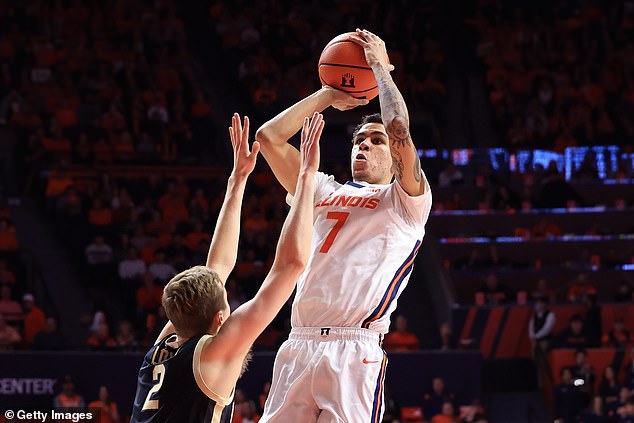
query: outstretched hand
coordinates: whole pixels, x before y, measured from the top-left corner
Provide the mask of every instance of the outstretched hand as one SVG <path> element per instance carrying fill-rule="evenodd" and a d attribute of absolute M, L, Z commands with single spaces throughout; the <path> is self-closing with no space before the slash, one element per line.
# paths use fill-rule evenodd
<path fill-rule="evenodd" d="M 385 43 L 381 38 L 369 31 L 364 29 L 362 30 L 357 28 L 355 34 L 350 37 L 350 39 L 363 47 L 367 63 L 371 67 L 377 64 L 383 65 L 388 71 L 394 71 L 394 66 L 390 64 L 386 48 Z"/>
<path fill-rule="evenodd" d="M 248 140 L 249 134 L 249 118 L 245 115 L 243 128 L 240 117 L 237 113 L 233 113 L 232 124 L 229 128 L 229 132 L 234 154 L 234 159 L 233 174 L 240 176 L 248 176 L 254 169 L 258 153 L 260 150 L 260 145 L 258 141 L 254 141 L 250 152 Z"/>
<path fill-rule="evenodd" d="M 315 112 L 310 119 L 306 116 L 304 119 L 301 136 L 301 143 L 300 148 L 301 158 L 300 173 L 311 172 L 315 172 L 318 170 L 320 161 L 320 138 L 325 124 L 322 114 Z"/>

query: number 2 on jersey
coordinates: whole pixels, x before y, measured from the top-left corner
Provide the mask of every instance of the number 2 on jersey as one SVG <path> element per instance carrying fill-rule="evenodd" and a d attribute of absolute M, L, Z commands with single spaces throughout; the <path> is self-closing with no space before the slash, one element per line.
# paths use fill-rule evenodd
<path fill-rule="evenodd" d="M 159 364 L 154 367 L 153 372 L 153 382 L 157 382 L 149 391 L 143 406 L 142 410 L 155 409 L 159 408 L 158 399 L 150 400 L 150 397 L 160 389 L 162 385 L 164 379 L 165 371 L 165 367 L 163 364 Z"/>
<path fill-rule="evenodd" d="M 336 220 L 335 224 L 327 236 L 324 242 L 319 251 L 321 253 L 327 253 L 331 247 L 338 233 L 345 223 L 351 212 L 333 212 L 327 212 L 326 218 L 329 219 Z"/>

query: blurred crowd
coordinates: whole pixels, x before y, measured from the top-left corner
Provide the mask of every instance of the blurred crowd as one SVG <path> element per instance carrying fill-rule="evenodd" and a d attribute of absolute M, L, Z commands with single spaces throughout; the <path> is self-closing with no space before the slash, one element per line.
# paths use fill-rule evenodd
<path fill-rule="evenodd" d="M 210 2 L 209 23 L 224 57 L 231 58 L 224 73 L 232 82 L 232 93 L 240 93 L 239 106 L 257 122 L 268 119 L 285 107 L 309 95 L 320 87 L 317 71 L 317 64 L 320 53 L 327 43 L 338 34 L 351 31 L 361 25 L 371 30 L 386 40 L 391 62 L 398 71 L 394 72 L 394 77 L 406 100 L 410 111 L 418 116 L 424 123 L 428 145 L 440 145 L 440 132 L 445 119 L 446 88 L 444 78 L 446 65 L 434 22 L 434 1 L 421 1 L 377 2 L 361 0 L 337 2 L 325 13 L 321 2 L 315 0 L 302 2 L 280 1 L 263 1 L 257 2 L 220 0 Z"/>
<path fill-rule="evenodd" d="M 574 352 L 575 360 L 575 365 L 563 367 L 560 372 L 560 381 L 553 389 L 554 417 L 563 423 L 573 422 L 594 423 L 625 423 L 634 420 L 634 372 L 631 361 L 622 372 L 610 365 L 603 368 L 600 375 L 595 368 L 588 360 L 588 353 L 583 349 L 578 349 Z M 631 353 L 634 359 L 634 348 Z"/>
<path fill-rule="evenodd" d="M 111 349 L 113 345 L 109 335 L 114 327 L 121 327 L 121 321 L 146 344 L 151 344 L 165 322 L 161 301 L 163 287 L 175 274 L 192 266 L 205 263 L 211 238 L 224 193 L 224 176 L 205 180 L 191 180 L 178 176 L 174 178 L 100 178 L 95 189 L 81 190 L 74 182 L 60 195 L 46 198 L 60 234 L 66 234 L 65 239 L 69 248 L 83 258 L 81 267 L 87 290 L 94 301 L 94 311 L 103 313 L 105 317 L 90 322 L 91 329 L 99 331 L 89 341 L 92 349 Z M 261 172 L 254 175 L 245 195 L 238 262 L 235 270 L 227 284 L 229 302 L 233 310 L 255 294 L 272 262 L 275 244 L 286 209 L 282 189 L 271 182 L 271 174 Z M 275 323 L 271 329 L 271 338 L 263 337 L 261 341 L 268 347 L 276 347 L 286 321 Z"/>
<path fill-rule="evenodd" d="M 606 144 L 631 144 L 634 136 L 634 8 L 629 0 L 608 2 L 589 0 L 546 2 L 538 1 L 520 6 L 515 2 L 481 0 L 469 22 L 480 35 L 479 54 L 485 64 L 486 80 L 495 128 L 506 145 L 521 148 L 551 148 L 561 152 L 567 146 Z"/>
<path fill-rule="evenodd" d="M 441 145 L 447 118 L 448 64 L 439 29 L 437 2 L 405 0 L 395 2 L 337 1 L 326 14 L 320 1 L 209 1 L 208 20 L 216 54 L 223 58 L 222 82 L 205 80 L 190 56 L 185 22 L 175 1 L 32 0 L 0 4 L 0 123 L 14 131 L 24 192 L 39 197 L 46 215 L 75 260 L 93 312 L 82 319 L 88 334 L 84 345 L 66 345 L 58 329 L 56 316 L 25 285 L 25 266 L 7 202 L 0 194 L 0 350 L 81 348 L 96 351 L 142 351 L 152 344 L 167 319 L 161 305 L 162 288 L 173 275 L 191 266 L 204 263 L 223 195 L 226 168 L 186 170 L 188 165 L 197 164 L 208 145 L 227 141 L 210 139 L 214 109 L 204 95 L 206 82 L 233 93 L 240 111 L 259 123 L 319 88 L 317 61 L 321 50 L 334 35 L 354 29 L 360 23 L 386 39 L 397 82 L 417 123 L 423 127 L 424 147 Z M 576 145 L 615 144 L 631 150 L 634 133 L 634 4 L 629 0 L 602 2 L 597 0 L 539 1 L 521 8 L 508 1 L 480 0 L 464 24 L 479 34 L 477 48 L 494 128 L 502 145 L 514 149 L 548 149 L 559 152 Z M 535 310 L 528 333 L 535 350 L 576 348 L 576 367 L 562 371 L 562 382 L 554 389 L 554 405 L 564 422 L 582 415 L 583 422 L 624 422 L 634 415 L 631 366 L 624 372 L 606 367 L 597 390 L 593 370 L 588 370 L 585 347 L 630 348 L 632 338 L 628 320 L 616 319 L 610 331 L 602 331 L 599 296 L 618 302 L 631 302 L 633 289 L 625 280 L 615 292 L 606 293 L 583 276 L 630 259 L 594 247 L 581 249 L 566 265 L 572 276 L 563 289 L 539 277 L 518 291 L 506 285 L 492 269 L 542 270 L 536 261 L 509 260 L 493 243 L 444 260 L 446 272 L 479 271 L 482 284 L 473 298 L 478 305 L 534 304 Z M 560 208 L 570 210 L 599 205 L 624 213 L 634 206 L 629 184 L 604 199 L 577 188 L 580 183 L 601 184 L 596 160 L 590 154 L 567 180 L 556 162 L 524 172 L 507 172 L 479 162 L 460 167 L 445 160 L 422 162 L 435 193 L 434 214 L 467 210 L 488 214 L 504 213 L 518 216 L 518 223 L 511 232 L 500 233 L 496 227 L 469 228 L 480 233 L 447 233 L 442 236 L 509 236 L 528 242 L 555 240 L 567 235 L 631 236 L 631 228 L 615 231 L 592 225 L 579 234 L 545 214 L 535 223 L 522 218 L 538 210 Z M 249 183 L 244 201 L 238 264 L 226 286 L 232 310 L 253 296 L 268 271 L 287 206 L 283 190 L 261 163 Z M 459 406 L 438 378 L 413 413 L 432 423 L 486 421 L 479 403 Z M 383 347 L 391 352 L 459 348 L 461 344 L 449 322 L 441 323 L 436 339 L 423 342 L 409 329 L 406 315 L 398 315 Z M 276 349 L 289 331 L 288 306 L 256 342 L 255 349 Z M 255 404 L 236 391 L 236 410 L 241 422 L 257 421 L 267 393 L 266 386 Z M 580 304 L 585 312 L 570 316 L 567 328 L 555 332 L 556 315 L 548 308 L 557 303 Z M 614 178 L 621 183 L 633 177 L 632 160 L 619 160 Z M 113 422 L 119 419 L 105 388 L 98 397 Z M 162 165 L 160 173 L 131 172 L 129 165 Z M 388 397 L 387 422 L 405 413 Z M 77 398 L 69 378 L 59 400 Z M 350 179 L 346 165 L 332 168 L 338 180 Z"/>
<path fill-rule="evenodd" d="M 19 146 L 19 155 L 27 164 L 29 183 L 53 163 L 62 161 L 82 164 L 191 162 L 198 158 L 201 145 L 206 142 L 210 126 L 211 107 L 204 98 L 188 52 L 183 20 L 178 16 L 174 2 L 118 1 L 108 3 L 80 0 L 51 2 L 39 0 L 31 0 L 23 2 L 3 2 L 0 11 L 1 28 L 0 33 L 0 122 L 15 128 Z"/>

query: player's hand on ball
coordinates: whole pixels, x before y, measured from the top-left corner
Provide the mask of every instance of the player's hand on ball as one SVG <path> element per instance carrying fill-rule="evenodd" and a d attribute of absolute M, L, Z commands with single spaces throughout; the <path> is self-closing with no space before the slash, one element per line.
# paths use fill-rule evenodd
<path fill-rule="evenodd" d="M 315 172 L 319 169 L 320 155 L 320 138 L 325 124 L 322 114 L 315 112 L 310 119 L 306 116 L 304 119 L 301 136 L 301 143 L 300 147 L 301 159 L 300 173 Z"/>
<path fill-rule="evenodd" d="M 389 71 L 394 70 L 394 66 L 390 64 L 386 48 L 385 43 L 381 38 L 367 30 L 362 30 L 357 28 L 355 36 L 351 37 L 352 40 L 360 45 L 364 48 L 365 56 L 367 62 L 370 67 L 379 64 L 385 67 Z"/>
<path fill-rule="evenodd" d="M 254 141 L 250 152 L 248 140 L 249 134 L 249 118 L 245 115 L 243 128 L 240 117 L 237 113 L 233 113 L 232 124 L 229 128 L 229 132 L 234 154 L 234 161 L 233 174 L 240 176 L 248 176 L 254 169 L 258 153 L 260 150 L 260 145 L 258 141 Z"/>
<path fill-rule="evenodd" d="M 322 90 L 326 92 L 330 99 L 332 107 L 336 108 L 338 110 L 343 111 L 352 109 L 358 106 L 368 105 L 369 100 L 356 98 L 350 94 L 340 90 L 334 88 L 329 86 L 323 86 Z"/>

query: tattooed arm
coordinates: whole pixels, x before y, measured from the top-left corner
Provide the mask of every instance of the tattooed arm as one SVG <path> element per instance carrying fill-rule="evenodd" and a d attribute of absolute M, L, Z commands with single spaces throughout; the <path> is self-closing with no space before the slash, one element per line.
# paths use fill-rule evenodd
<path fill-rule="evenodd" d="M 366 30 L 357 30 L 355 40 L 363 46 L 368 64 L 372 67 L 378 85 L 382 119 L 389 137 L 390 147 L 393 163 L 393 170 L 396 180 L 409 195 L 416 196 L 424 194 L 427 185 L 421 170 L 421 166 L 417 151 L 410 134 L 408 111 L 404 100 L 390 74 L 392 67 L 388 62 L 385 44 L 379 37 Z"/>

